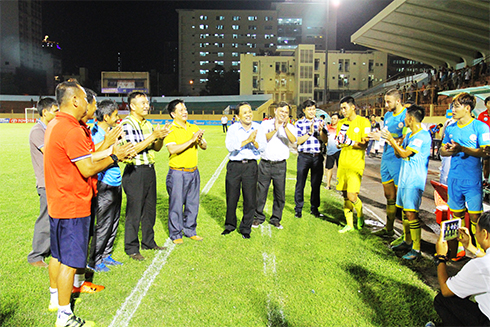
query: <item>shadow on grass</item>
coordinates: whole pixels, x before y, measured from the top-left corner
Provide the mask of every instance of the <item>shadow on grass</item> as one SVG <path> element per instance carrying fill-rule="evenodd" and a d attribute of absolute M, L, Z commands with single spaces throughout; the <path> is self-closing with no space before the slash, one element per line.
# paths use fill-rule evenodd
<path fill-rule="evenodd" d="M 15 306 L 17 306 L 13 303 L 4 304 L 0 305 L 0 326 L 5 326 L 9 323 L 13 322 L 11 321 L 15 314 Z"/>
<path fill-rule="evenodd" d="M 200 210 L 204 210 L 216 223 L 220 228 L 224 228 L 225 219 L 226 213 L 226 202 L 225 198 L 213 195 L 209 193 L 201 196 L 200 201 Z M 239 210 L 237 207 L 237 212 Z"/>
<path fill-rule="evenodd" d="M 160 221 L 165 232 L 167 237 L 169 237 L 168 224 L 168 208 L 169 210 L 168 194 L 166 193 L 158 192 L 157 194 L 156 213 L 156 217 L 157 221 Z"/>
<path fill-rule="evenodd" d="M 433 317 L 437 315 L 433 308 L 433 296 L 422 289 L 409 284 L 400 282 L 388 277 L 369 271 L 360 265 L 350 264 L 343 269 L 350 274 L 357 283 L 357 291 L 362 300 L 372 308 L 372 324 L 382 326 L 419 326 L 423 325 Z"/>

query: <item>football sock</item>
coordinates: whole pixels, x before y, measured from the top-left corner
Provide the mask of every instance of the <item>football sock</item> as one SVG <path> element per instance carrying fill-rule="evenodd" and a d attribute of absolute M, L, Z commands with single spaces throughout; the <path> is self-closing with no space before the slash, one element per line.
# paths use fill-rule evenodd
<path fill-rule="evenodd" d="M 396 216 L 396 211 L 395 200 L 387 200 L 386 212 L 387 216 L 387 220 L 386 225 L 385 227 L 387 231 L 392 231 L 394 228 L 394 224 Z"/>
<path fill-rule="evenodd" d="M 353 206 L 356 211 L 357 215 L 357 222 L 358 228 L 362 228 L 364 225 L 364 220 L 362 202 L 360 199 L 361 198 L 357 198 L 356 202 L 353 203 Z"/>
<path fill-rule="evenodd" d="M 58 292 L 57 288 L 51 288 L 51 287 L 49 288 L 50 292 L 50 303 L 54 305 L 54 304 L 58 305 Z"/>
<path fill-rule="evenodd" d="M 410 234 L 412 241 L 412 249 L 417 251 L 420 252 L 421 244 L 421 230 L 420 221 L 418 218 L 416 219 L 408 222 L 410 229 Z"/>
<path fill-rule="evenodd" d="M 67 324 L 65 323 L 69 320 L 68 319 L 73 313 L 70 305 L 65 305 L 67 306 L 59 306 L 57 317 L 57 324 L 62 325 Z"/>
<path fill-rule="evenodd" d="M 347 225 L 348 225 L 353 228 L 354 227 L 353 222 L 353 214 L 352 209 L 353 211 L 353 206 L 351 201 L 347 199 L 345 199 L 344 202 L 344 214 L 346 219 Z"/>
<path fill-rule="evenodd" d="M 76 287 L 81 287 L 85 280 L 85 278 L 84 274 L 75 274 L 74 277 L 74 281 L 73 286 Z"/>
<path fill-rule="evenodd" d="M 412 240 L 410 232 L 410 227 L 409 222 L 404 212 L 402 210 L 402 218 L 403 228 L 404 240 L 407 244 L 411 244 L 412 242 Z"/>

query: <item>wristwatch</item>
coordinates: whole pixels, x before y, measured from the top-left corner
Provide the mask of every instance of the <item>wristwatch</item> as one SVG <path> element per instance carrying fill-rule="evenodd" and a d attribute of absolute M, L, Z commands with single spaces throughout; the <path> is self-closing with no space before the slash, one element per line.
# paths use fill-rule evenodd
<path fill-rule="evenodd" d="M 447 256 L 441 255 L 436 255 L 438 254 L 434 255 L 434 263 L 436 267 L 441 263 L 446 263 L 448 260 Z"/>
<path fill-rule="evenodd" d="M 116 163 L 117 164 L 119 160 L 117 156 L 115 154 L 111 154 L 110 156 L 113 160 L 115 164 Z"/>

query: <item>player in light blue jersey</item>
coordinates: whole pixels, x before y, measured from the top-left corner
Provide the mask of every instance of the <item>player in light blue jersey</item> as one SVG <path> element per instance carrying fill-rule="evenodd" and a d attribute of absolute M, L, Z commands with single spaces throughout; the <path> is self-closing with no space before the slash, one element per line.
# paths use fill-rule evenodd
<path fill-rule="evenodd" d="M 394 154 L 402 159 L 399 175 L 396 206 L 402 208 L 405 220 L 409 227 L 408 231 L 404 230 L 404 241 L 398 245 L 391 247 L 395 250 L 409 250 L 409 252 L 403 256 L 404 259 L 413 260 L 420 257 L 421 235 L 421 228 L 418 213 L 426 182 L 431 143 L 431 137 L 428 131 L 423 130 L 421 126 L 421 122 L 425 116 L 425 109 L 416 105 L 412 105 L 407 109 L 405 123 L 412 131 L 404 138 L 401 147 L 389 131 L 383 131 L 382 135 L 394 149 Z"/>
<path fill-rule="evenodd" d="M 386 209 L 387 219 L 386 226 L 373 234 L 380 236 L 394 236 L 393 228 L 396 216 L 396 197 L 400 167 L 401 163 L 401 159 L 396 156 L 392 145 L 387 141 L 384 146 L 380 169 L 382 182 L 384 190 L 385 197 L 387 201 Z M 387 111 L 384 117 L 384 125 L 383 129 L 388 131 L 391 136 L 401 145 L 404 134 L 406 110 L 401 103 L 401 93 L 396 89 L 390 89 L 385 96 L 385 107 Z M 408 229 L 408 225 L 404 223 L 404 230 Z M 399 244 L 402 239 L 394 241 Z M 376 135 L 372 135 L 373 138 L 380 138 Z"/>
<path fill-rule="evenodd" d="M 459 93 L 453 100 L 453 118 L 457 123 L 447 126 L 441 149 L 441 156 L 451 156 L 451 166 L 448 175 L 448 205 L 454 216 L 460 219 L 464 217 L 466 210 L 468 211 L 471 222 L 471 231 L 474 235 L 476 231 L 476 224 L 480 215 L 483 211 L 482 202 L 482 157 L 486 156 L 484 148 L 490 144 L 490 134 L 489 127 L 484 123 L 472 118 L 471 113 L 475 106 L 476 100 L 474 96 L 467 93 Z"/>

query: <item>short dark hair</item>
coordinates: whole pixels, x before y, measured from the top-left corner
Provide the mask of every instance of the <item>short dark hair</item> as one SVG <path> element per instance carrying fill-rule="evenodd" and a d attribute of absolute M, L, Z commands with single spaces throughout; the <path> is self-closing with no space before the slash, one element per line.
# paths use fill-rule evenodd
<path fill-rule="evenodd" d="M 166 110 L 170 115 L 173 119 L 173 117 L 172 113 L 174 113 L 177 105 L 180 103 L 184 104 L 184 100 L 180 99 L 174 99 L 167 104 L 166 109 Z"/>
<path fill-rule="evenodd" d="M 351 96 L 347 96 L 343 97 L 340 101 L 339 104 L 346 103 L 348 103 L 350 105 L 355 105 L 355 99 Z"/>
<path fill-rule="evenodd" d="M 285 107 L 287 106 L 290 111 L 291 109 L 290 104 L 284 101 L 281 101 L 277 106 L 277 108 L 281 107 Z"/>
<path fill-rule="evenodd" d="M 67 94 L 73 93 L 73 89 L 77 89 L 81 87 L 78 83 L 79 82 L 71 81 L 66 81 L 57 85 L 55 92 L 56 100 L 59 106 L 61 106 L 64 102 Z"/>
<path fill-rule="evenodd" d="M 479 224 L 480 229 L 485 229 L 489 234 L 490 232 L 490 211 L 485 211 L 487 212 L 482 213 L 478 221 L 478 226 Z"/>
<path fill-rule="evenodd" d="M 314 101 L 315 100 L 309 99 L 303 102 L 303 108 L 311 107 L 312 106 L 316 106 L 316 102 Z"/>
<path fill-rule="evenodd" d="M 249 103 L 245 101 L 241 102 L 237 105 L 237 111 L 238 115 L 240 112 L 240 108 L 243 106 L 247 105 L 251 107 L 250 103 Z"/>
<path fill-rule="evenodd" d="M 93 103 L 94 100 L 95 102 L 95 97 L 97 96 L 96 92 L 90 89 L 86 88 L 84 88 L 84 89 L 86 93 L 86 97 L 87 101 L 89 104 Z"/>
<path fill-rule="evenodd" d="M 101 122 L 104 120 L 104 116 L 107 115 L 112 115 L 115 110 L 118 110 L 118 104 L 113 100 L 108 99 L 106 100 L 102 100 L 99 104 L 95 113 L 95 118 L 96 116 L 97 121 Z"/>
<path fill-rule="evenodd" d="M 146 98 L 146 94 L 144 92 L 138 91 L 134 91 L 128 94 L 128 106 L 130 106 L 133 99 L 134 99 L 139 96 L 145 96 Z"/>
<path fill-rule="evenodd" d="M 340 117 L 339 113 L 335 112 L 331 114 L 330 115 L 331 119 L 333 116 L 337 116 L 339 118 Z"/>
<path fill-rule="evenodd" d="M 386 96 L 392 96 L 398 99 L 401 99 L 401 93 L 398 89 L 394 88 L 389 90 L 388 90 L 385 95 Z"/>
<path fill-rule="evenodd" d="M 458 102 L 460 105 L 464 106 L 468 105 L 470 106 L 470 110 L 471 112 L 474 108 L 476 104 L 476 100 L 475 96 L 465 92 L 461 92 L 463 93 L 460 93 L 454 97 L 452 103 Z"/>
<path fill-rule="evenodd" d="M 58 105 L 57 101 L 53 98 L 47 97 L 45 98 L 41 98 L 37 103 L 37 110 L 41 118 L 43 115 L 43 110 L 45 109 L 49 111 L 53 105 Z"/>
<path fill-rule="evenodd" d="M 489 96 L 485 98 L 484 101 L 484 102 L 485 107 L 490 100 L 490 96 Z"/>
<path fill-rule="evenodd" d="M 416 105 L 411 105 L 411 106 L 407 108 L 407 114 L 413 117 L 420 123 L 425 117 L 425 110 L 423 107 Z"/>

